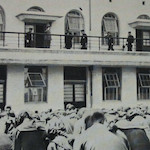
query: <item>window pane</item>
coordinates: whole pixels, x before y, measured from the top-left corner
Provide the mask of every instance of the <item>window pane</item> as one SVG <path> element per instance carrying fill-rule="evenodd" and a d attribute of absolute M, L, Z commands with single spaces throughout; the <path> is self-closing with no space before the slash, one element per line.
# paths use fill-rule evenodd
<path fill-rule="evenodd" d="M 110 19 L 104 18 L 104 24 L 106 32 L 109 32 L 114 33 L 118 32 L 118 29 L 117 24 L 115 19 Z"/>
<path fill-rule="evenodd" d="M 0 24 L 3 24 L 2 15 L 0 12 Z"/>
<path fill-rule="evenodd" d="M 150 37 L 150 32 L 143 32 L 143 39 L 146 39 L 144 40 L 143 41 L 143 45 L 145 46 L 149 46 L 150 44 L 150 39 L 149 41 Z"/>
<path fill-rule="evenodd" d="M 143 87 L 150 87 L 150 74 L 139 74 L 139 77 L 138 75 L 140 82 L 140 86 Z"/>
<path fill-rule="evenodd" d="M 64 102 L 73 102 L 73 85 L 71 84 L 65 84 L 64 87 Z"/>
<path fill-rule="evenodd" d="M 28 73 L 28 76 L 31 86 L 46 86 L 44 79 L 42 78 L 42 74 L 38 73 L 40 74 L 36 73 Z"/>
<path fill-rule="evenodd" d="M 46 84 L 47 76 L 47 70 L 44 66 L 43 68 L 41 67 L 31 67 L 27 68 L 27 66 L 24 70 L 25 75 L 24 76 L 25 88 L 24 97 L 25 102 L 46 102 L 47 96 L 47 88 Z M 45 77 L 42 76 L 44 75 Z"/>
<path fill-rule="evenodd" d="M 70 17 L 68 16 L 69 30 L 80 30 L 80 18 L 78 17 Z"/>
<path fill-rule="evenodd" d="M 104 74 L 107 85 L 107 87 L 120 87 L 120 84 L 119 79 L 117 74 Z"/>

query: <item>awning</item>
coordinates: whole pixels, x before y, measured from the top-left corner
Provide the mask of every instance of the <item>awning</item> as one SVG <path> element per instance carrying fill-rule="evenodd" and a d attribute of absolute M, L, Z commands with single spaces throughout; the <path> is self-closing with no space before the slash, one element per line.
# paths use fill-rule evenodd
<path fill-rule="evenodd" d="M 57 20 L 57 19 L 62 17 L 63 16 L 58 16 L 46 14 L 45 12 L 24 12 L 26 13 L 21 13 L 16 16 L 19 20 L 26 22 L 39 23 L 44 23 L 53 22 Z"/>
<path fill-rule="evenodd" d="M 141 29 L 149 29 L 150 31 L 150 20 L 140 19 L 138 19 L 133 22 L 129 23 L 129 24 L 132 28 Z"/>

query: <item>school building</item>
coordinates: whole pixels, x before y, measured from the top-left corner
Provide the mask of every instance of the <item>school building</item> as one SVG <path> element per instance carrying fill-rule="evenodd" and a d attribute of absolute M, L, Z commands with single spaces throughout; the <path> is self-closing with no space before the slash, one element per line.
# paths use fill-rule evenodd
<path fill-rule="evenodd" d="M 149 8 L 150 4 L 149 0 L 100 0 L 13 0 L 13 5 L 11 0 L 0 0 L 0 106 L 2 110 L 7 105 L 11 105 L 14 111 L 18 111 L 25 109 L 37 110 L 42 111 L 50 108 L 55 109 L 62 109 L 69 103 L 73 104 L 77 107 L 90 107 L 94 108 L 128 106 L 133 106 L 139 103 L 150 105 L 150 10 Z M 129 30 L 134 37 L 134 41 L 132 51 L 128 51 L 126 44 Z M 87 49 L 81 49 L 81 31 L 84 30 L 87 35 L 88 40 L 87 45 Z M 105 35 L 110 32 L 114 40 L 113 45 L 114 51 L 108 51 L 108 44 Z M 48 47 L 45 47 L 45 29 L 49 23 L 51 35 Z M 72 45 L 70 49 L 65 48 L 66 31 L 72 34 Z M 28 32 L 31 28 L 30 39 L 27 39 Z M 30 45 L 27 44 L 28 40 L 30 40 Z"/>

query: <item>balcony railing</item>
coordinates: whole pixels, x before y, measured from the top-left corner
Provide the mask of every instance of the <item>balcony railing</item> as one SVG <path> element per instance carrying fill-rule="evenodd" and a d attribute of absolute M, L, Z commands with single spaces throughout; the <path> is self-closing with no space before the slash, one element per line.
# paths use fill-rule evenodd
<path fill-rule="evenodd" d="M 49 39 L 52 39 L 48 41 L 46 41 L 45 36 L 46 38 L 47 34 L 41 33 L 30 33 L 31 39 L 30 41 L 27 41 L 27 33 L 19 32 L 0 32 L 0 47 L 17 48 L 37 48 L 56 49 L 75 49 L 79 50 L 83 48 L 80 42 L 82 36 L 75 36 L 69 35 L 69 38 L 71 38 L 71 44 L 69 48 L 66 46 L 68 35 L 51 34 Z M 87 43 L 86 48 L 82 49 L 84 50 L 90 50 L 99 51 L 108 50 L 108 42 L 106 37 L 94 36 L 87 36 Z M 147 39 L 135 38 L 133 43 L 132 46 L 132 51 L 150 51 L 150 39 Z M 124 38 L 120 37 L 118 38 L 114 38 L 114 43 L 113 45 L 114 51 L 128 51 L 127 40 L 127 38 Z"/>

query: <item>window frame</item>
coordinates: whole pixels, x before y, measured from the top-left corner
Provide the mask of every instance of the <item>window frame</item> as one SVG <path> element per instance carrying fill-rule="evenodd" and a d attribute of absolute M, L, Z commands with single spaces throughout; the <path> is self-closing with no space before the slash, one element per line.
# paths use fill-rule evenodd
<path fill-rule="evenodd" d="M 103 89 L 103 101 L 120 101 L 121 99 L 121 81 L 122 69 L 120 68 L 116 68 L 104 67 L 106 68 L 102 68 L 102 72 L 103 86 L 102 91 Z M 113 85 L 111 85 L 109 81 L 112 81 L 113 79 Z M 111 79 L 110 80 L 109 75 L 113 75 Z"/>
<path fill-rule="evenodd" d="M 43 75 L 40 73 L 33 73 L 29 72 L 28 74 L 27 72 L 27 77 L 29 80 L 31 87 L 42 87 L 46 87 L 46 84 L 44 80 Z M 40 85 L 33 85 L 33 81 L 34 82 L 39 80 L 32 80 L 30 76 L 31 75 L 40 75 L 40 76 L 42 80 L 41 81 L 43 82 L 43 86 L 42 85 L 38 86 Z"/>
<path fill-rule="evenodd" d="M 81 34 L 81 30 L 84 30 L 85 28 L 84 18 L 81 12 L 77 10 L 73 10 L 69 11 L 66 15 L 65 20 L 65 32 L 66 34 L 68 30 L 72 35 L 75 35 L 80 36 Z M 76 29 L 78 28 L 74 29 L 69 29 L 69 21 L 68 17 L 70 17 L 79 18 L 79 22 L 78 20 L 79 24 L 78 27 L 80 28 Z M 74 37 L 73 39 L 73 43 L 79 44 L 80 42 L 80 37 Z"/>
<path fill-rule="evenodd" d="M 102 32 L 102 37 L 105 37 L 107 34 L 107 32 L 110 32 L 114 39 L 114 45 L 119 45 L 119 38 L 118 40 L 119 36 L 119 20 L 116 14 L 112 13 L 108 13 L 104 15 L 102 19 L 102 28 L 101 26 L 102 31 L 101 34 Z M 113 20 L 114 20 L 115 23 L 114 23 L 116 27 L 114 27 L 116 31 L 117 29 L 118 32 L 113 31 L 115 32 L 106 31 L 105 23 L 104 23 L 106 18 L 107 21 L 108 19 Z M 107 45 L 107 40 L 104 38 L 102 38 L 102 45 Z"/>
<path fill-rule="evenodd" d="M 4 10 L 0 5 L 0 13 L 2 21 L 2 23 L 0 25 L 1 25 L 1 29 L 0 32 L 4 32 L 5 30 L 5 15 Z M 3 33 L 0 33 L 0 40 L 4 40 L 4 38 L 5 38 Z"/>
<path fill-rule="evenodd" d="M 137 99 L 140 100 L 150 100 L 150 83 L 149 85 L 150 81 L 149 83 L 150 79 L 149 81 L 150 77 L 150 69 L 148 68 L 137 68 Z M 147 76 L 149 77 L 145 80 L 144 78 L 146 78 L 143 76 Z"/>
<path fill-rule="evenodd" d="M 47 102 L 47 96 L 48 92 L 47 94 L 48 86 L 47 84 L 48 80 L 48 74 L 47 67 L 41 66 L 43 67 L 39 66 L 40 67 L 36 66 L 25 66 L 24 71 L 25 75 L 24 76 L 25 85 L 24 86 L 25 91 L 24 92 L 24 102 L 27 103 L 32 103 L 30 102 L 37 103 L 41 102 L 43 103 Z M 43 85 L 34 85 L 34 83 L 32 82 L 36 81 L 30 78 L 32 77 L 29 75 L 40 75 L 40 78 L 42 78 L 37 80 L 38 81 L 42 81 L 43 83 Z M 33 68 L 33 72 L 32 70 Z"/>

